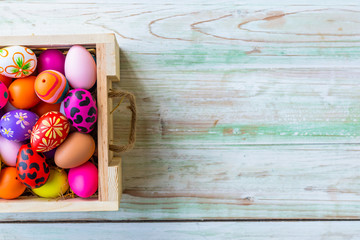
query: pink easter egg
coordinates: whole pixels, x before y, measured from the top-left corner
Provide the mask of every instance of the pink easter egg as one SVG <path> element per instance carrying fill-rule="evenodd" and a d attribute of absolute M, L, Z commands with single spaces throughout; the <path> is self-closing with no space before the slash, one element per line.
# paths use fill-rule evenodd
<path fill-rule="evenodd" d="M 65 63 L 65 55 L 60 51 L 56 49 L 48 49 L 41 53 L 38 58 L 38 64 L 37 68 L 39 73 L 40 73 L 46 70 L 55 70 L 65 75 L 64 67 Z"/>
<path fill-rule="evenodd" d="M 88 90 L 95 84 L 97 76 L 96 64 L 91 54 L 83 46 L 73 45 L 69 50 L 66 56 L 65 63 L 65 75 L 69 83 L 72 88 L 80 88 Z"/>
<path fill-rule="evenodd" d="M 21 142 L 10 141 L 1 136 L 0 137 L 0 154 L 4 163 L 8 166 L 16 167 L 16 163 L 18 152 L 20 148 L 20 147 L 25 143 Z"/>
<path fill-rule="evenodd" d="M 7 87 L 6 88 L 5 84 L 0 81 L 0 109 L 1 109 L 7 104 L 9 97 L 9 93 Z"/>
<path fill-rule="evenodd" d="M 83 198 L 85 198 L 89 197 L 95 193 L 97 191 L 98 187 L 98 170 L 94 164 L 88 161 L 87 162 L 77 167 L 69 169 L 68 179 L 71 190 L 77 195 Z"/>

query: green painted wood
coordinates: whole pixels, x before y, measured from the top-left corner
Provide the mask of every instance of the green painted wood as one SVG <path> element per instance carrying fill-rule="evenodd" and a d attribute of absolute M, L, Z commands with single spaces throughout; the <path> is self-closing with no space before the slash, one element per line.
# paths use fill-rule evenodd
<path fill-rule="evenodd" d="M 185 1 L 166 4 L 161 1 L 149 2 L 111 1 L 101 3 L 95 1 L 73 4 L 62 1 L 52 4 L 41 1 L 11 2 L 0 2 L 1 16 L 0 35 L 98 33 L 115 31 L 121 48 L 121 83 L 113 85 L 136 93 L 139 113 L 137 144 L 135 150 L 123 155 L 124 194 L 120 211 L 111 213 L 0 214 L 0 221 L 29 220 L 76 220 L 81 219 L 102 220 L 219 219 L 257 219 L 272 218 L 287 219 L 302 218 L 313 219 L 359 218 L 359 154 L 360 132 L 358 126 L 360 119 L 359 51 L 360 43 L 359 21 L 360 6 L 357 1 L 340 2 L 335 0 L 311 2 L 303 0 L 292 2 L 245 1 L 221 4 L 217 1 Z M 115 115 L 115 139 L 120 142 L 127 138 L 129 117 L 124 104 Z"/>
<path fill-rule="evenodd" d="M 184 223 L 101 223 L 81 224 L 77 223 L 61 224 L 6 224 L 0 225 L 0 236 L 3 239 L 17 239 L 26 240 L 31 239 L 44 240 L 51 239 L 55 240 L 70 239 L 86 239 L 91 240 L 106 239 L 130 239 L 135 240 L 139 239 L 160 240 L 177 239 L 175 240 L 190 239 L 247 239 L 251 240 L 268 239 L 284 240 L 287 239 L 299 239 L 303 240 L 326 239 L 336 240 L 351 239 L 358 239 L 360 235 L 356 222 L 212 222 L 194 223 L 196 222 Z"/>

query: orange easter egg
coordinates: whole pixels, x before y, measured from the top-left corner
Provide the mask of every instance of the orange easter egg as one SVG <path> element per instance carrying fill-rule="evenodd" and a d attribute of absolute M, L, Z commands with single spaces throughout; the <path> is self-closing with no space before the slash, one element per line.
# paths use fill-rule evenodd
<path fill-rule="evenodd" d="M 41 72 L 37 77 L 35 81 L 35 91 L 39 98 L 43 101 L 52 104 L 62 103 L 61 102 L 65 97 L 69 90 L 69 86 L 68 82 L 63 74 L 57 71 L 53 70 L 48 70 Z"/>
<path fill-rule="evenodd" d="M 7 199 L 13 199 L 18 197 L 25 191 L 26 187 L 26 186 L 19 181 L 18 178 L 16 167 L 6 167 L 1 171 L 0 176 L 0 198 Z"/>
<path fill-rule="evenodd" d="M 15 107 L 19 109 L 28 109 L 33 107 L 40 102 L 40 100 L 37 96 L 35 92 L 34 85 L 36 77 L 34 76 L 28 76 L 30 77 L 21 78 L 14 80 L 9 87 L 9 92 L 10 96 L 9 100 L 11 104 Z"/>
<path fill-rule="evenodd" d="M 1 75 L 0 76 L 0 81 L 4 83 L 6 86 L 8 88 L 12 82 L 12 78 Z"/>
<path fill-rule="evenodd" d="M 61 103 L 55 104 L 51 104 L 41 101 L 36 106 L 31 109 L 31 111 L 35 113 L 40 117 L 46 113 L 53 111 L 60 111 L 60 107 Z"/>

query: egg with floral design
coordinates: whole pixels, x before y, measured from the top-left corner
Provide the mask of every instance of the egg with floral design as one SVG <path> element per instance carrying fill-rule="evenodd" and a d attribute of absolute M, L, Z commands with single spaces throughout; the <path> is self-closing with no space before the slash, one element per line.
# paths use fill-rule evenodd
<path fill-rule="evenodd" d="M 51 111 L 41 116 L 35 125 L 32 130 L 30 141 L 32 147 L 35 151 L 42 152 L 47 152 L 59 146 L 66 138 L 68 134 L 70 129 L 70 125 L 67 119 L 64 115 L 59 112 L 55 111 Z"/>
<path fill-rule="evenodd" d="M 19 110 L 13 110 L 8 112 L 1 117 L 0 124 L 0 132 L 3 137 L 11 141 L 15 141 L 19 142 L 24 141 L 30 138 L 31 134 L 31 130 L 38 120 L 38 116 L 34 113 L 30 111 L 26 110 L 22 110 L 18 109 Z"/>
<path fill-rule="evenodd" d="M 35 53 L 30 49 L 26 47 L 20 46 L 11 46 L 0 49 L 0 74 L 7 77 L 14 78 L 21 78 L 26 77 L 30 75 L 35 71 L 37 64 L 37 59 Z"/>

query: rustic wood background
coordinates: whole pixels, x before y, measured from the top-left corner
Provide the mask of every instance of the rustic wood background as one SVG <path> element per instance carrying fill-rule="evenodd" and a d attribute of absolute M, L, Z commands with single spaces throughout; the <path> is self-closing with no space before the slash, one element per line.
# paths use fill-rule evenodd
<path fill-rule="evenodd" d="M 90 239 L 122 237 L 132 239 L 229 239 L 234 238 L 263 239 L 358 239 L 360 234 L 354 221 L 298 222 L 297 220 L 337 220 L 360 219 L 360 2 L 333 0 L 279 0 L 275 1 L 257 0 L 224 1 L 214 0 L 196 1 L 192 0 L 170 1 L 155 0 L 63 1 L 0 1 L 0 36 L 96 33 L 115 32 L 121 49 L 121 82 L 114 86 L 136 93 L 139 112 L 137 146 L 132 152 L 123 155 L 124 194 L 119 212 L 24 214 L 0 214 L 0 239 L 8 239 L 16 235 L 17 239 L 28 239 L 27 231 L 40 239 L 61 239 L 65 236 L 86 236 Z M 128 130 L 129 115 L 123 106 L 116 114 L 115 137 L 120 142 L 125 142 Z"/>

